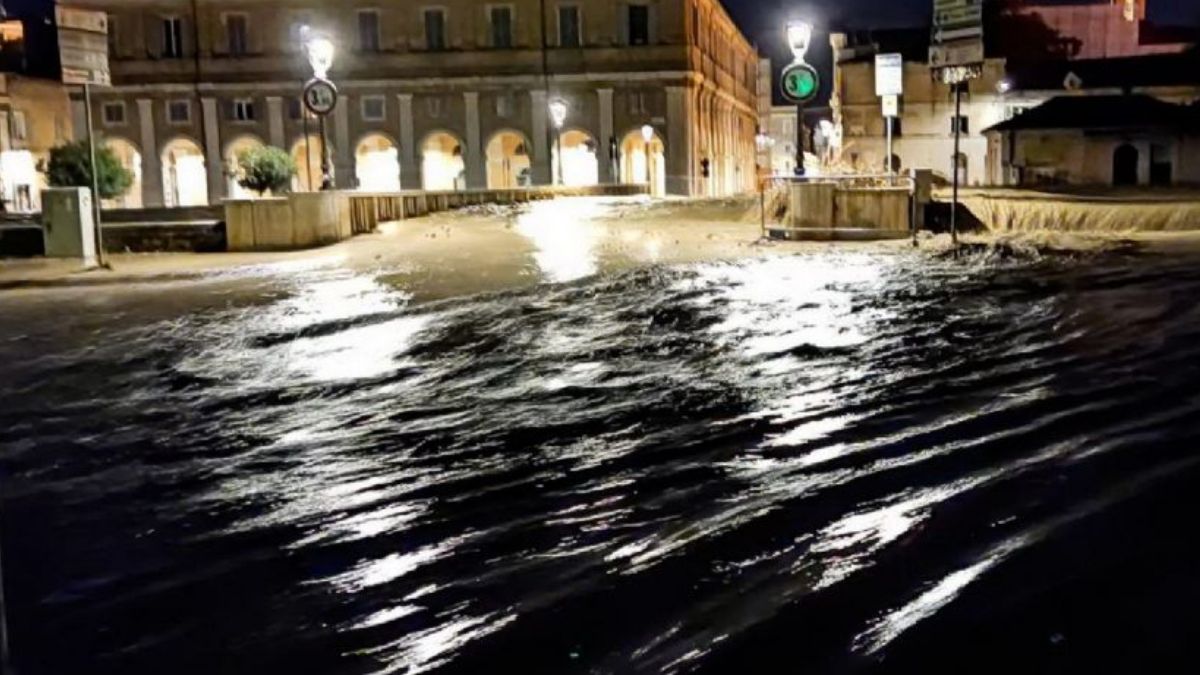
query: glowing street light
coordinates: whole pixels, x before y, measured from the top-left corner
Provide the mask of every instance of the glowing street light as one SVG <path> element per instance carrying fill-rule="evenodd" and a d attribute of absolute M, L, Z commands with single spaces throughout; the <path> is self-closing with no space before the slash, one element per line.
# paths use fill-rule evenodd
<path fill-rule="evenodd" d="M 810 46 L 813 30 L 812 24 L 804 21 L 792 21 L 787 24 L 786 33 L 788 44 L 793 54 L 794 62 L 801 63 L 805 61 L 805 57 Z"/>
<path fill-rule="evenodd" d="M 333 181 L 330 170 L 327 135 L 325 118 L 337 104 L 337 90 L 333 83 L 328 80 L 328 73 L 333 64 L 336 49 L 334 43 L 329 37 L 311 30 L 307 25 L 300 30 L 304 51 L 313 72 L 313 77 L 304 87 L 304 102 L 309 111 L 318 116 L 321 139 L 321 152 L 322 190 L 333 190 Z"/>
<path fill-rule="evenodd" d="M 564 183 L 563 176 L 563 161 L 561 143 L 562 131 L 569 109 L 567 102 L 559 97 L 550 101 L 548 105 L 550 117 L 555 129 L 555 150 L 558 158 L 557 165 L 557 182 L 560 186 Z"/>
<path fill-rule="evenodd" d="M 653 193 L 653 185 L 651 177 L 651 144 L 655 136 L 655 131 L 652 125 L 647 124 L 642 126 L 641 133 L 644 143 L 645 165 L 645 169 L 647 184 L 650 188 L 650 192 Z"/>

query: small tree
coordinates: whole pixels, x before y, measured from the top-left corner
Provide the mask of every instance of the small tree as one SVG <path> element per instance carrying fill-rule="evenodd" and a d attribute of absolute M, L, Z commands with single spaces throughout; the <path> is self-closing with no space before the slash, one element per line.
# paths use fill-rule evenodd
<path fill-rule="evenodd" d="M 261 195 L 268 191 L 277 194 L 289 192 L 291 186 L 291 182 L 297 171 L 293 158 L 283 150 L 272 146 L 260 146 L 240 152 L 237 157 L 239 175 L 237 179 L 238 184 Z"/>
<path fill-rule="evenodd" d="M 55 187 L 92 187 L 92 178 L 89 148 L 87 140 L 80 140 L 51 149 L 46 169 L 48 184 Z M 96 147 L 96 162 L 98 170 L 98 188 L 101 199 L 112 199 L 123 195 L 133 183 L 133 174 L 122 165 L 120 161 L 109 147 L 101 144 Z"/>

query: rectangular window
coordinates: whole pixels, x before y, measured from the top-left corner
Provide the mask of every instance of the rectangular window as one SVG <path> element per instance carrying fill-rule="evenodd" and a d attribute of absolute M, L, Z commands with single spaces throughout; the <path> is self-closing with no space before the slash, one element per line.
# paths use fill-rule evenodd
<path fill-rule="evenodd" d="M 646 5 L 630 5 L 628 8 L 628 40 L 630 45 L 649 45 L 649 7 Z"/>
<path fill-rule="evenodd" d="M 359 49 L 364 52 L 380 52 L 380 19 L 379 12 L 374 10 L 358 11 Z"/>
<path fill-rule="evenodd" d="M 892 119 L 892 130 L 893 136 L 899 137 L 903 135 L 902 117 L 896 117 Z"/>
<path fill-rule="evenodd" d="M 239 99 L 232 102 L 232 119 L 241 122 L 251 122 L 255 120 L 255 108 L 253 100 L 249 99 Z"/>
<path fill-rule="evenodd" d="M 497 117 L 504 118 L 510 117 L 512 115 L 513 105 L 513 100 L 510 94 L 499 94 L 495 100 L 495 108 Z"/>
<path fill-rule="evenodd" d="M 633 92 L 629 94 L 629 111 L 631 115 L 643 115 L 648 113 L 648 109 L 646 99 L 646 94 L 643 92 Z"/>
<path fill-rule="evenodd" d="M 950 133 L 952 134 L 957 131 L 963 134 L 969 134 L 969 120 L 967 116 L 952 117 Z"/>
<path fill-rule="evenodd" d="M 104 124 L 109 126 L 126 124 L 126 111 L 124 102 L 108 102 L 103 105 L 102 112 Z"/>
<path fill-rule="evenodd" d="M 181 100 L 174 100 L 169 102 L 167 108 L 167 116 L 170 123 L 178 124 L 191 122 L 191 108 L 190 101 L 183 99 Z"/>
<path fill-rule="evenodd" d="M 442 113 L 442 102 L 440 98 L 436 97 L 431 97 L 426 100 L 426 110 L 429 117 L 434 118 L 440 117 Z"/>
<path fill-rule="evenodd" d="M 580 8 L 576 5 L 563 5 L 558 8 L 559 47 L 578 47 L 582 46 L 580 14 Z"/>
<path fill-rule="evenodd" d="M 426 46 L 428 50 L 442 50 L 446 49 L 445 28 L 445 14 L 444 10 L 438 9 L 426 9 L 424 13 L 425 33 Z"/>
<path fill-rule="evenodd" d="M 228 14 L 225 18 L 228 54 L 235 56 L 242 56 L 247 54 L 249 50 L 248 31 L 248 22 L 246 14 Z"/>
<path fill-rule="evenodd" d="M 511 48 L 513 44 L 513 33 L 512 8 L 504 6 L 498 6 L 489 8 L 489 21 L 491 37 L 491 47 L 496 48 Z"/>
<path fill-rule="evenodd" d="M 182 20 L 178 17 L 167 17 L 162 20 L 162 36 L 163 40 L 162 47 L 162 56 L 166 58 L 182 58 L 183 54 L 183 37 Z"/>
<path fill-rule="evenodd" d="M 361 99 L 361 116 L 364 121 L 383 121 L 386 117 L 386 99 L 382 96 L 366 96 Z"/>
<path fill-rule="evenodd" d="M 27 119 L 24 111 L 18 110 L 12 110 L 10 114 L 10 135 L 12 140 L 23 142 L 27 140 L 28 136 Z"/>

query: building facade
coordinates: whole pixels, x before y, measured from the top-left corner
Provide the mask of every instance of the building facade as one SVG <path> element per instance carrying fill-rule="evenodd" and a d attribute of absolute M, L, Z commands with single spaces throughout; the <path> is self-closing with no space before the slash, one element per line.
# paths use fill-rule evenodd
<path fill-rule="evenodd" d="M 66 88 L 56 82 L 9 73 L 0 73 L 0 196 L 4 211 L 22 213 L 40 211 L 40 193 L 48 186 L 41 168 L 48 159 L 51 148 L 72 141 L 72 124 L 70 104 Z"/>
<path fill-rule="evenodd" d="M 244 195 L 236 182 L 236 155 L 245 148 L 264 143 L 290 151 L 300 168 L 294 189 L 319 187 L 321 144 L 318 123 L 300 105 L 301 88 L 311 72 L 302 49 L 302 28 L 328 35 L 338 48 L 330 76 L 339 88 L 339 103 L 325 123 L 336 186 L 372 190 L 510 187 L 523 184 L 649 182 L 654 193 L 723 196 L 753 189 L 757 55 L 716 0 L 509 0 L 351 0 L 335 3 L 306 0 L 80 0 L 71 4 L 109 13 L 112 87 L 94 92 L 97 123 L 107 142 L 136 174 L 136 184 L 119 206 L 189 205 Z M 547 105 L 558 98 L 567 103 L 568 114 L 561 130 L 553 128 Z M 82 101 L 75 100 L 76 125 L 83 123 Z"/>
<path fill-rule="evenodd" d="M 900 116 L 893 121 L 893 148 L 890 163 L 894 169 L 930 169 L 941 179 L 950 180 L 956 168 L 963 185 L 977 185 L 986 183 L 988 143 L 983 130 L 1010 117 L 1014 113 L 1004 93 L 1005 65 L 1002 59 L 989 59 L 984 66 L 982 77 L 971 81 L 962 98 L 961 112 L 956 119 L 954 96 L 950 87 L 934 80 L 927 62 L 927 43 L 917 42 L 918 48 L 905 53 L 903 77 L 904 92 L 900 99 Z M 841 162 L 852 170 L 863 172 L 884 171 L 889 165 L 886 150 L 886 123 L 880 98 L 876 96 L 874 55 L 890 50 L 874 44 L 858 47 L 849 46 L 845 34 L 832 34 L 831 39 L 835 58 L 832 106 L 835 125 L 840 126 L 842 134 Z M 954 151 L 954 130 L 957 125 L 961 130 L 958 156 Z"/>

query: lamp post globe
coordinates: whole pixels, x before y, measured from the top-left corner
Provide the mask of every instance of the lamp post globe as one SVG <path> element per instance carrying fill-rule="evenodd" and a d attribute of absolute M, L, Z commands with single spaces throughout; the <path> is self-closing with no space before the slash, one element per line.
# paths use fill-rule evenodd
<path fill-rule="evenodd" d="M 804 21 L 792 21 L 787 24 L 786 30 L 786 34 L 788 45 L 792 52 L 795 62 L 803 62 L 810 45 L 813 31 L 813 25 Z"/>

